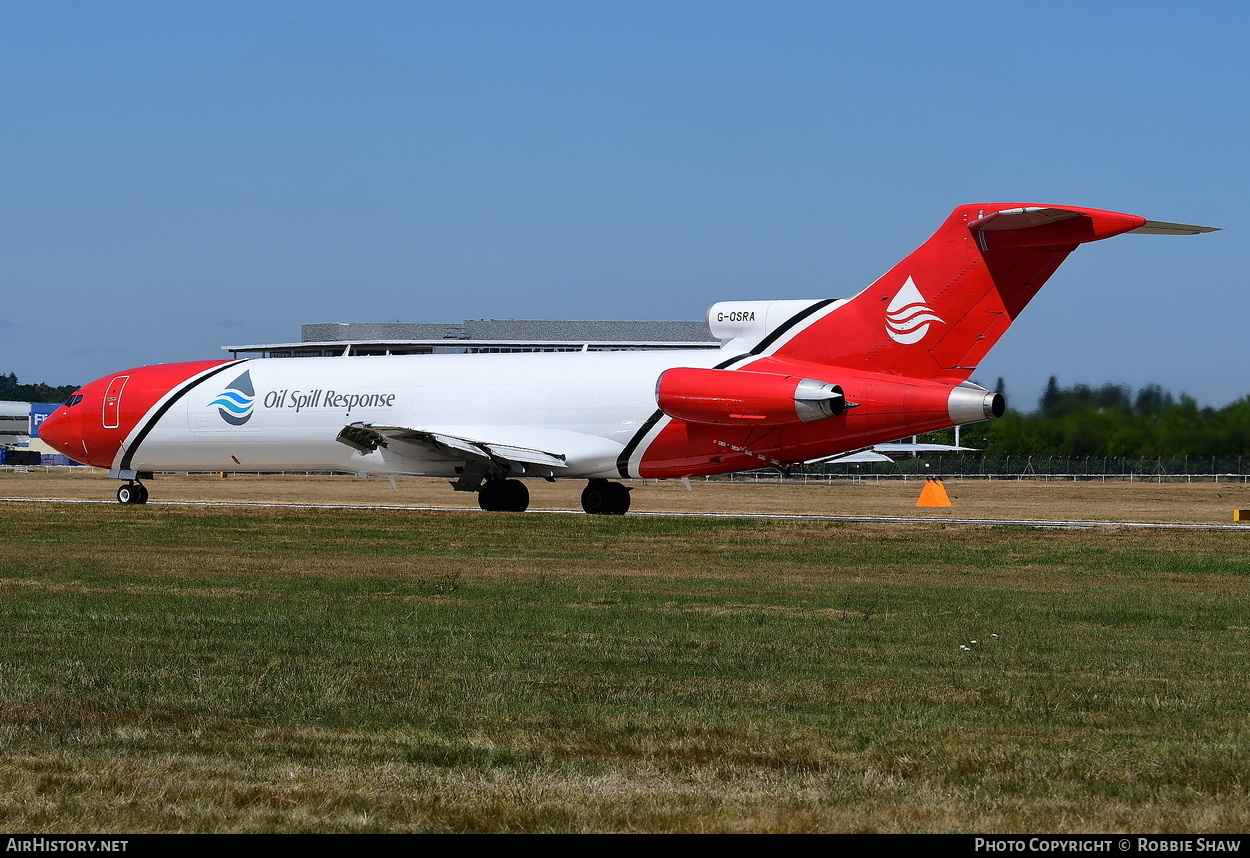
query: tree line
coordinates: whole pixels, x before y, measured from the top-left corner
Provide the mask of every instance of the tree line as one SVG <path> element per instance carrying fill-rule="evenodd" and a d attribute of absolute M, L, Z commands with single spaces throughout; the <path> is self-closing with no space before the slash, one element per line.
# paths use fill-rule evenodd
<path fill-rule="evenodd" d="M 29 384 L 21 384 L 14 373 L 0 374 L 0 401 L 57 402 L 62 402 L 71 394 L 78 389 L 78 385 L 51 386 L 43 383 Z"/>
<path fill-rule="evenodd" d="M 1035 411 L 1027 414 L 1011 409 L 999 420 L 963 428 L 962 443 L 982 449 L 985 456 L 1123 457 L 1199 457 L 1234 458 L 1250 455 L 1250 397 L 1244 397 L 1220 409 L 1202 407 L 1189 395 L 1176 396 L 1153 383 L 1134 392 L 1128 386 L 1108 383 L 1097 387 L 1085 384 L 1061 387 L 1052 375 Z M 998 393 L 1003 391 L 1003 381 L 999 378 Z"/>

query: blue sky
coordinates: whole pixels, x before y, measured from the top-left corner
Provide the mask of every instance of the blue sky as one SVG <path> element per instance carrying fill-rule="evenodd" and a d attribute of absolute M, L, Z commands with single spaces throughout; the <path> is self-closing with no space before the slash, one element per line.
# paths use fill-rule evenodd
<path fill-rule="evenodd" d="M 458 321 L 465 318 L 699 319 L 718 299 L 850 297 L 929 236 L 956 204 L 986 201 L 1076 204 L 1225 228 L 1195 237 L 1126 236 L 1078 249 L 985 361 L 975 378 L 990 387 L 1002 375 L 1013 405 L 1030 411 L 1052 372 L 1064 383 L 1158 383 L 1216 407 L 1250 393 L 1245 312 L 1247 158 L 1250 121 L 1250 3 L 1081 3 L 1011 4 L 732 2 L 29 3 L 0 0 L 0 295 L 0 369 L 27 381 L 78 383 L 133 365 L 224 356 L 220 345 L 297 340 L 300 323 L 347 321 Z"/>

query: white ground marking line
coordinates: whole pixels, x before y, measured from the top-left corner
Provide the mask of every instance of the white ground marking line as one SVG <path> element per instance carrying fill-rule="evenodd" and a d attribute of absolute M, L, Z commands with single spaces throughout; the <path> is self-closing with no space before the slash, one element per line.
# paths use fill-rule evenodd
<path fill-rule="evenodd" d="M 703 512 L 630 511 L 628 517 L 701 518 L 751 520 L 789 520 L 855 523 L 930 524 L 936 523 L 981 526 L 1020 526 L 1037 528 L 1080 529 L 1111 527 L 1214 531 L 1250 531 L 1250 524 L 1236 524 L 1026 519 L 987 519 L 886 516 Z M 455 512 L 483 514 L 482 510 L 463 507 L 254 502 L 152 501 L 145 505 L 150 507 L 161 506 L 219 508 L 266 508 L 435 512 Z M 0 497 L 0 503 L 119 504 L 113 499 L 81 499 Z M 580 509 L 529 509 L 528 514 L 585 514 Z"/>

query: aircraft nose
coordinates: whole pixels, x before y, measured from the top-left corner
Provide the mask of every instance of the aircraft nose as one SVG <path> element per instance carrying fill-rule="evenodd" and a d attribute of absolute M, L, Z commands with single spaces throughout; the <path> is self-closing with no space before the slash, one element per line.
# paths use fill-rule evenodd
<path fill-rule="evenodd" d="M 121 456 L 125 451 L 122 444 L 143 425 L 150 428 L 161 415 L 153 410 L 163 398 L 194 383 L 198 377 L 235 361 L 200 361 L 133 368 L 102 377 L 87 384 L 68 398 L 63 406 L 44 419 L 39 436 L 53 448 L 79 462 L 101 468 L 128 470 L 130 459 Z"/>
<path fill-rule="evenodd" d="M 43 420 L 39 426 L 39 438 L 59 452 L 71 458 L 80 459 L 83 453 L 81 446 L 81 434 L 78 430 L 76 415 L 72 414 L 72 409 L 63 405 Z M 76 447 L 78 455 L 74 456 Z"/>

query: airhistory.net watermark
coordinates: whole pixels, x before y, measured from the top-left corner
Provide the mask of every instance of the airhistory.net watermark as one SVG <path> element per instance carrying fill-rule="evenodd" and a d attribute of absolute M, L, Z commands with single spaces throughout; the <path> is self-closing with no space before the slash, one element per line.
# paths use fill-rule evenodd
<path fill-rule="evenodd" d="M 100 839 L 60 839 L 40 837 L 10 837 L 6 839 L 5 852 L 127 852 L 128 840 Z"/>

